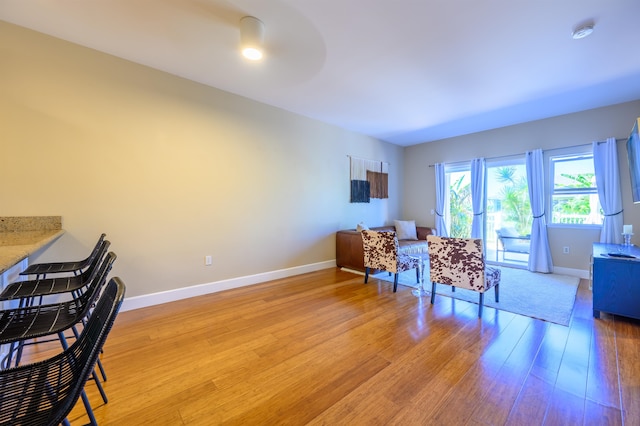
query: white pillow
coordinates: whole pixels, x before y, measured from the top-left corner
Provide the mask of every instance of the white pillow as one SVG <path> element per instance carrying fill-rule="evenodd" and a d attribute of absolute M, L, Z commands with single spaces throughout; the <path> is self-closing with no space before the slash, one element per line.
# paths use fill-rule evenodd
<path fill-rule="evenodd" d="M 356 230 L 359 232 L 363 231 L 364 230 L 369 230 L 369 227 L 363 222 L 361 222 L 357 224 Z"/>
<path fill-rule="evenodd" d="M 418 240 L 417 235 L 417 231 L 415 221 L 404 221 L 394 220 L 394 224 L 398 240 Z"/>

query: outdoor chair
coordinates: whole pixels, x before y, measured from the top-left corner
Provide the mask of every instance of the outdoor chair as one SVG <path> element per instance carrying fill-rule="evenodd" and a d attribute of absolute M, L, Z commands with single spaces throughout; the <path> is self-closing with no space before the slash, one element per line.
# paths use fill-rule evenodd
<path fill-rule="evenodd" d="M 5 370 L 0 370 L 0 425 L 57 425 L 61 423 L 69 425 L 67 417 L 81 396 L 92 425 L 98 425 L 84 390 L 85 385 L 94 370 L 94 366 L 118 313 L 125 294 L 125 284 L 117 277 L 110 280 L 78 339 L 68 349 L 46 360 Z"/>
<path fill-rule="evenodd" d="M 483 251 L 482 240 L 477 239 L 448 238 L 429 235 L 427 236 L 430 268 L 430 279 L 432 283 L 431 304 L 435 303 L 436 284 L 450 285 L 453 291 L 458 287 L 479 292 L 479 301 L 478 318 L 482 316 L 484 293 L 494 287 L 495 301 L 499 303 L 499 287 L 501 275 L 500 269 L 486 266 Z"/>
<path fill-rule="evenodd" d="M 496 261 L 498 261 L 499 250 L 503 252 L 503 260 L 506 260 L 506 253 L 512 253 L 529 254 L 530 250 L 530 235 L 519 235 L 517 231 L 512 227 L 504 227 L 496 230 L 497 237 L 496 244 Z M 502 248 L 502 250 L 499 249 L 499 244 Z"/>
<path fill-rule="evenodd" d="M 382 231 L 362 230 L 362 236 L 364 255 L 365 277 L 364 282 L 367 283 L 371 268 L 389 272 L 394 274 L 394 283 L 393 292 L 397 292 L 398 278 L 398 274 L 407 270 L 416 269 L 416 282 L 419 283 L 420 277 L 420 259 L 406 254 L 399 253 L 399 243 L 395 232 L 389 231 Z"/>
<path fill-rule="evenodd" d="M 41 263 L 33 264 L 27 267 L 24 271 L 20 272 L 20 275 L 36 275 L 36 279 L 41 276 L 46 279 L 46 274 L 55 273 L 74 273 L 72 274 L 77 275 L 83 270 L 89 266 L 94 258 L 98 253 L 103 240 L 104 240 L 107 235 L 103 233 L 99 238 L 94 248 L 88 257 L 82 260 L 76 261 Z"/>

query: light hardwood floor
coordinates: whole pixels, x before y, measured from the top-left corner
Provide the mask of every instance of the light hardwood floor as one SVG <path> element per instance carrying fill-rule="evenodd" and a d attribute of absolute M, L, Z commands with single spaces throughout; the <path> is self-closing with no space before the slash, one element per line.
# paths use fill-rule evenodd
<path fill-rule="evenodd" d="M 120 314 L 106 344 L 102 360 L 109 378 L 104 386 L 110 401 L 103 405 L 93 382 L 86 385 L 99 425 L 212 425 L 216 424 L 365 425 L 375 424 L 420 425 L 640 425 L 640 322 L 607 315 L 597 321 L 592 318 L 591 296 L 586 279 L 581 282 L 569 328 L 485 307 L 482 320 L 477 319 L 477 305 L 441 296 L 432 307 L 428 298 L 417 300 L 405 286 L 392 293 L 391 283 L 373 280 L 364 286 L 362 277 L 335 268 Z M 69 417 L 73 426 L 88 422 L 80 402 Z M 37 345 L 32 359 L 48 354 L 51 343 Z"/>

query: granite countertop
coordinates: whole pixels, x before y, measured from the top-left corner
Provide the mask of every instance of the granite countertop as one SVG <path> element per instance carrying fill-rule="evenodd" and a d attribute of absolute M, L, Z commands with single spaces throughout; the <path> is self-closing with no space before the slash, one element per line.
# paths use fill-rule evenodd
<path fill-rule="evenodd" d="M 61 216 L 35 216 L 33 217 L 0 217 L 0 273 L 2 273 L 27 257 L 51 243 L 65 233 L 61 226 Z"/>

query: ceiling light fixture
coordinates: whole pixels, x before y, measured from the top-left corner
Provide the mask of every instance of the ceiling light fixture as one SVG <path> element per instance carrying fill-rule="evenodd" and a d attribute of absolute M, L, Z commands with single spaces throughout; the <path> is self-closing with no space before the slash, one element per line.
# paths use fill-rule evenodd
<path fill-rule="evenodd" d="M 580 39 L 584 38 L 588 36 L 593 32 L 595 24 L 593 22 L 589 22 L 581 25 L 576 28 L 572 33 L 572 38 L 575 39 Z"/>
<path fill-rule="evenodd" d="M 263 56 L 264 26 L 263 22 L 252 16 L 245 16 L 240 21 L 241 50 L 244 57 L 250 60 L 260 60 Z"/>

